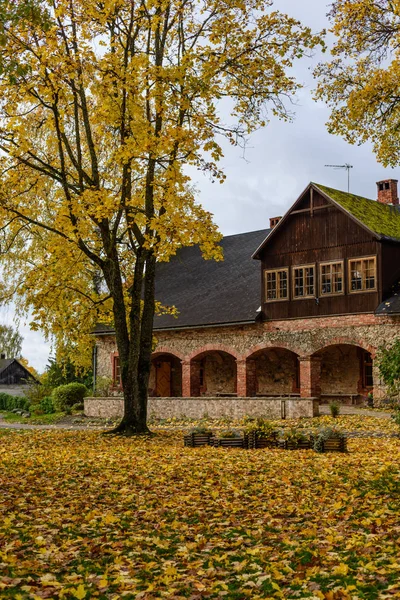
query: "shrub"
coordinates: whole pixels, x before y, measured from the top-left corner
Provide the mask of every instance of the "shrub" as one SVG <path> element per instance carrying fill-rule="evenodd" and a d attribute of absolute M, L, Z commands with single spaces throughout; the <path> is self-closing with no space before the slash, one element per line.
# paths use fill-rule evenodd
<path fill-rule="evenodd" d="M 332 417 L 336 418 L 339 415 L 340 411 L 340 404 L 339 402 L 334 400 L 335 401 L 331 401 L 329 405 L 330 412 Z"/>
<path fill-rule="evenodd" d="M 39 404 L 43 398 L 50 396 L 53 388 L 50 386 L 36 382 L 30 382 L 25 393 L 26 397 L 29 399 L 29 404 Z"/>
<path fill-rule="evenodd" d="M 85 385 L 78 383 L 71 383 L 64 385 L 58 387 L 53 390 L 52 397 L 55 409 L 61 411 L 66 411 L 66 409 L 71 409 L 73 405 L 83 402 L 83 398 L 89 393 Z"/>
<path fill-rule="evenodd" d="M 212 432 L 208 427 L 201 425 L 199 425 L 199 426 L 192 428 L 189 433 L 198 434 L 202 434 L 206 435 L 207 434 L 211 434 Z"/>
<path fill-rule="evenodd" d="M 342 439 L 346 437 L 345 433 L 335 427 L 326 427 L 324 428 L 320 428 L 317 433 L 314 437 L 314 450 L 317 452 L 323 452 L 323 445 L 324 441 L 334 438 L 338 438 Z"/>
<path fill-rule="evenodd" d="M 110 396 L 112 385 L 113 387 L 113 382 L 112 378 L 104 377 L 105 376 L 101 377 L 96 378 L 96 384 L 94 394 L 97 397 L 106 397 Z"/>
<path fill-rule="evenodd" d="M 246 423 L 245 432 L 249 434 L 253 432 L 257 434 L 259 437 L 270 438 L 275 437 L 275 425 L 269 421 L 260 417 L 253 419 L 246 419 Z"/>
<path fill-rule="evenodd" d="M 15 396 L 5 393 L 0 393 L 0 410 L 12 411 L 13 409 L 29 410 L 30 403 L 29 399 L 25 397 Z"/>
<path fill-rule="evenodd" d="M 76 412 L 80 411 L 79 412 L 84 410 L 84 404 L 82 403 L 77 403 L 72 406 L 72 411 Z"/>
<path fill-rule="evenodd" d="M 240 432 L 233 430 L 224 430 L 219 433 L 219 437 L 221 438 L 228 439 L 233 439 L 242 437 Z"/>
<path fill-rule="evenodd" d="M 44 414 L 51 414 L 55 412 L 54 401 L 53 403 L 53 398 L 49 396 L 46 396 L 40 401 L 39 406 L 41 410 Z"/>

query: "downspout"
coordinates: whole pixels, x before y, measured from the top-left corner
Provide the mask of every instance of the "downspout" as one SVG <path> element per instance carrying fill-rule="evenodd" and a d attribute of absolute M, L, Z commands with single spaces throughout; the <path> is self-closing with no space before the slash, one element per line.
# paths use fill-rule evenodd
<path fill-rule="evenodd" d="M 96 391 L 96 387 L 97 367 L 97 345 L 96 343 L 93 349 L 93 395 L 95 395 Z"/>

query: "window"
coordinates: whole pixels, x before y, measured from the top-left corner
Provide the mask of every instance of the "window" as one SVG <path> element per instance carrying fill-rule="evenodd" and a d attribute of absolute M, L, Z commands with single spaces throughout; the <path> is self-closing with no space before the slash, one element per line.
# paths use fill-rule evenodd
<path fill-rule="evenodd" d="M 373 388 L 373 366 L 372 357 L 370 353 L 366 351 L 362 351 L 362 382 L 363 388 L 369 389 Z"/>
<path fill-rule="evenodd" d="M 306 265 L 292 268 L 293 276 L 293 298 L 296 299 L 314 297 L 315 295 L 315 265 Z"/>
<path fill-rule="evenodd" d="M 122 386 L 121 373 L 120 361 L 119 356 L 114 356 L 113 359 L 113 380 L 114 386 L 120 387 Z"/>
<path fill-rule="evenodd" d="M 288 299 L 288 269 L 286 268 L 276 270 L 269 270 L 265 272 L 266 301 L 284 300 Z"/>
<path fill-rule="evenodd" d="M 367 257 L 369 258 L 351 259 L 349 261 L 349 290 L 351 293 L 360 292 L 366 292 L 376 290 L 376 257 Z"/>
<path fill-rule="evenodd" d="M 337 261 L 339 262 L 325 263 L 320 264 L 320 295 L 322 296 L 340 294 L 344 294 L 343 261 Z"/>

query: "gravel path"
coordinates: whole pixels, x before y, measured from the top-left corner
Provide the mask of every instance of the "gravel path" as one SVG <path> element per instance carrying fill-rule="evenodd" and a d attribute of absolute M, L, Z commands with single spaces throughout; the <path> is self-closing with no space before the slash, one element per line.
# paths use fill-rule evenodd
<path fill-rule="evenodd" d="M 71 423 L 41 424 L 37 425 L 26 423 L 9 423 L 4 420 L 4 416 L 0 414 L 0 428 L 6 429 L 29 430 L 80 430 L 84 431 L 91 430 L 98 430 L 100 431 L 109 428 L 110 426 L 95 425 L 91 424 L 85 425 L 80 425 Z"/>
<path fill-rule="evenodd" d="M 113 425 L 98 424 L 91 422 L 84 424 L 64 423 L 35 425 L 27 423 L 9 423 L 4 420 L 4 416 L 0 413 L 0 429 L 29 430 L 49 430 L 94 431 L 101 431 L 105 429 L 109 429 Z M 391 413 L 386 411 L 376 411 L 366 408 L 351 406 L 341 406 L 340 415 L 357 415 L 377 418 L 386 420 L 391 418 Z M 392 434 L 379 431 L 347 431 L 347 435 L 352 438 L 373 437 L 379 438 L 386 437 L 398 437 L 398 434 Z M 329 405 L 320 405 L 320 415 L 330 415 Z M 181 430 L 181 427 L 176 428 Z"/>

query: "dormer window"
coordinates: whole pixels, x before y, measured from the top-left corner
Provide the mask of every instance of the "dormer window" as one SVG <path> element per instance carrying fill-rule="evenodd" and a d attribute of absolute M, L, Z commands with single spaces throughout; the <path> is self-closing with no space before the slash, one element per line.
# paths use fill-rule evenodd
<path fill-rule="evenodd" d="M 315 296 L 315 265 L 304 265 L 298 266 L 292 268 L 293 296 L 294 299 L 310 298 Z"/>
<path fill-rule="evenodd" d="M 265 279 L 266 301 L 268 302 L 280 300 L 288 300 L 288 268 L 280 268 L 282 269 L 270 270 L 265 271 Z"/>

